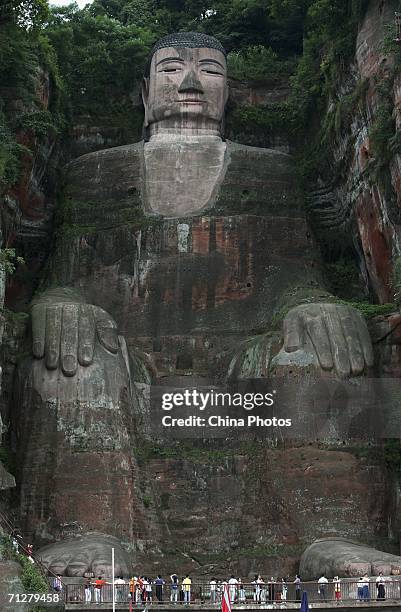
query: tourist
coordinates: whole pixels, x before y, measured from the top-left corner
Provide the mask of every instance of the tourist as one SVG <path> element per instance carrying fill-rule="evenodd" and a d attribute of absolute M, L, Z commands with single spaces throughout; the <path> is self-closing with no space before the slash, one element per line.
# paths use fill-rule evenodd
<path fill-rule="evenodd" d="M 360 602 L 363 600 L 363 584 L 364 580 L 363 577 L 360 577 L 357 584 L 357 597 Z"/>
<path fill-rule="evenodd" d="M 183 583 L 184 581 L 184 577 L 182 577 L 181 582 L 179 596 L 179 600 L 183 605 L 185 598 L 184 587 Z"/>
<path fill-rule="evenodd" d="M 232 574 L 228 582 L 229 586 L 229 595 L 231 603 L 235 603 L 237 596 L 237 590 L 238 580 Z"/>
<path fill-rule="evenodd" d="M 217 590 L 216 588 L 217 596 L 217 600 L 219 603 L 222 599 L 222 584 L 220 579 L 217 584 Z"/>
<path fill-rule="evenodd" d="M 191 586 L 192 582 L 188 574 L 187 574 L 184 579 L 182 583 L 184 592 L 184 601 L 185 605 L 189 605 L 190 604 L 191 596 Z"/>
<path fill-rule="evenodd" d="M 271 578 L 268 583 L 268 597 L 269 603 L 270 603 L 274 602 L 275 598 L 275 582 L 274 577 L 271 577 Z"/>
<path fill-rule="evenodd" d="M 281 584 L 281 600 L 285 602 L 287 599 L 288 587 L 284 577 L 283 579 L 282 577 Z"/>
<path fill-rule="evenodd" d="M 136 577 L 133 577 L 133 575 L 129 581 L 129 596 L 130 600 L 134 603 L 136 603 L 136 589 L 137 581 Z"/>
<path fill-rule="evenodd" d="M 257 602 L 260 603 L 265 603 L 266 599 L 265 588 L 265 583 L 261 575 L 258 575 L 257 581 L 258 593 Z"/>
<path fill-rule="evenodd" d="M 53 578 L 53 587 L 56 592 L 61 592 L 63 587 L 63 585 L 60 574 L 59 574 Z"/>
<path fill-rule="evenodd" d="M 146 592 L 144 582 L 144 577 L 143 575 L 138 578 L 137 585 L 137 597 L 139 591 L 139 600 L 143 603 L 147 602 L 146 601 Z"/>
<path fill-rule="evenodd" d="M 177 574 L 173 573 L 170 577 L 171 581 L 171 588 L 170 599 L 171 603 L 178 603 L 178 578 Z"/>
<path fill-rule="evenodd" d="M 12 545 L 16 554 L 20 553 L 19 552 L 19 545 L 17 540 L 16 537 L 13 537 L 12 540 Z"/>
<path fill-rule="evenodd" d="M 152 603 L 152 582 L 150 578 L 149 579 L 145 576 L 143 583 L 144 583 L 145 593 L 145 598 L 146 602 Z"/>
<path fill-rule="evenodd" d="M 156 595 L 158 602 L 158 603 L 162 603 L 163 599 L 163 586 L 166 582 L 161 578 L 163 577 L 159 574 L 154 582 L 156 586 Z"/>
<path fill-rule="evenodd" d="M 379 574 L 376 580 L 377 597 L 377 601 L 384 600 L 385 600 L 385 580 L 384 580 L 382 572 L 379 572 Z"/>
<path fill-rule="evenodd" d="M 326 575 L 322 574 L 319 579 L 318 582 L 318 593 L 320 597 L 321 600 L 325 601 L 327 600 L 328 590 L 328 579 L 324 576 Z"/>
<path fill-rule="evenodd" d="M 253 586 L 253 598 L 254 602 L 257 602 L 258 597 L 257 594 L 258 590 L 257 583 L 257 574 L 256 576 L 255 574 L 254 579 L 251 583 Z"/>
<path fill-rule="evenodd" d="M 95 582 L 94 588 L 95 598 L 95 602 L 97 603 L 101 603 L 102 601 L 102 590 L 106 583 L 106 581 L 101 577 L 103 576 L 98 576 L 98 578 Z"/>
<path fill-rule="evenodd" d="M 370 601 L 369 579 L 369 578 L 367 574 L 366 573 L 362 579 L 362 599 L 365 601 Z"/>
<path fill-rule="evenodd" d="M 301 592 L 302 588 L 301 583 L 301 579 L 299 575 L 297 574 L 294 581 L 295 587 L 295 597 L 296 601 L 301 601 Z"/>
<path fill-rule="evenodd" d="M 87 578 L 84 584 L 85 603 L 91 603 L 92 599 L 92 584 L 90 578 Z"/>
<path fill-rule="evenodd" d="M 244 585 L 242 582 L 241 578 L 239 578 L 238 581 L 238 597 L 239 603 L 244 603 L 246 602 L 246 598 Z"/>
<path fill-rule="evenodd" d="M 122 576 L 118 576 L 115 580 L 114 582 L 115 594 L 115 601 L 120 602 L 124 601 L 125 586 L 125 582 Z"/>
<path fill-rule="evenodd" d="M 335 576 L 333 580 L 334 588 L 335 599 L 338 603 L 340 601 L 341 597 L 341 582 L 338 576 Z"/>
<path fill-rule="evenodd" d="M 215 578 L 212 578 L 212 579 L 209 584 L 210 588 L 210 603 L 212 604 L 216 604 L 217 602 L 217 583 Z"/>

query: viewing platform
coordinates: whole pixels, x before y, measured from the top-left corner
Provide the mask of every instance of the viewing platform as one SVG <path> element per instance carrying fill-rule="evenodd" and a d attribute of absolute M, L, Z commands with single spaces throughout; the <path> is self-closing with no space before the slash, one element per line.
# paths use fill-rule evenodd
<path fill-rule="evenodd" d="M 320 603 L 321 602 L 313 602 L 308 605 L 311 610 L 318 610 L 322 612 L 335 609 L 340 609 L 344 612 L 351 611 L 358 609 L 364 610 L 373 609 L 378 611 L 385 610 L 385 612 L 401 612 L 401 600 L 389 600 L 382 602 L 372 601 L 368 602 L 350 601 L 337 602 L 333 601 Z M 181 612 L 187 608 L 193 612 L 214 612 L 221 610 L 221 604 L 212 604 L 206 602 L 203 604 L 193 604 L 186 606 L 182 604 L 178 605 L 168 604 L 151 604 L 147 606 L 148 612 L 155 609 L 159 612 Z M 233 604 L 233 612 L 238 611 L 273 610 L 300 610 L 300 602 L 286 602 L 288 603 L 266 604 L 259 604 L 249 603 L 245 605 Z M 84 612 L 90 610 L 98 610 L 104 612 L 112 612 L 112 603 L 104 603 L 96 604 L 92 602 L 91 604 L 65 604 L 65 611 Z M 116 603 L 115 607 L 116 611 L 130 611 L 129 602 L 123 603 Z M 145 606 L 135 606 L 131 607 L 133 611 L 143 612 Z"/>

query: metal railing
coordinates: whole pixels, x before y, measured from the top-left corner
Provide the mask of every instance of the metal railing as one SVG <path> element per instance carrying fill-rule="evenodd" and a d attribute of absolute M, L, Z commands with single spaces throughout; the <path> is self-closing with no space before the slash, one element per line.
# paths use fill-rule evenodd
<path fill-rule="evenodd" d="M 298 590 L 293 582 L 284 585 L 280 582 L 260 584 L 243 583 L 241 587 L 237 585 L 228 585 L 230 597 L 233 604 L 282 604 L 286 602 L 301 602 L 302 592 L 307 592 L 309 602 L 332 602 L 359 601 L 364 602 L 389 600 L 394 601 L 401 601 L 401 579 L 385 579 L 384 586 L 384 598 L 380 594 L 377 587 L 376 578 L 371 578 L 368 585 L 363 586 L 360 581 L 351 579 L 342 579 L 337 587 L 331 580 L 325 587 L 317 582 L 302 582 Z M 170 584 L 166 584 L 161 587 L 155 584 L 151 584 L 151 591 L 142 591 L 137 588 L 132 596 L 130 592 L 129 582 L 119 585 L 114 585 L 116 603 L 131 602 L 139 607 L 148 604 L 158 603 L 177 605 L 186 603 L 185 597 L 190 598 L 190 603 L 211 604 L 220 605 L 224 585 L 216 585 L 215 589 L 206 583 L 192 582 L 189 597 L 179 584 L 177 589 L 172 589 Z M 106 580 L 106 584 L 99 590 L 94 583 L 87 587 L 83 584 L 66 584 L 64 594 L 66 603 L 93 603 L 98 602 L 111 603 L 113 599 L 113 586 L 110 581 Z"/>

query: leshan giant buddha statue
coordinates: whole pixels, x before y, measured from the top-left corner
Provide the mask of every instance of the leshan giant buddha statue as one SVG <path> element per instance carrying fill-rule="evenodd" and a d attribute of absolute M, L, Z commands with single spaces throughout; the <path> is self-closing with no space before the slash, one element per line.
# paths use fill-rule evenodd
<path fill-rule="evenodd" d="M 22 462 L 20 473 L 21 509 L 27 532 L 52 541 L 75 533 L 100 532 L 129 544 L 146 531 L 146 511 L 138 495 L 138 468 L 132 454 L 136 406 L 135 381 L 147 382 L 191 372 L 193 381 L 220 382 L 226 374 L 231 359 L 231 376 L 256 377 L 269 374 L 271 368 L 313 367 L 316 371 L 342 377 L 361 375 L 372 365 L 372 346 L 364 320 L 353 308 L 337 304 L 322 287 L 319 275 L 319 261 L 306 221 L 291 157 L 283 152 L 235 144 L 223 138 L 224 113 L 228 95 L 226 55 L 218 40 L 199 33 L 178 33 L 163 38 L 153 47 L 143 84 L 143 101 L 145 109 L 144 141 L 88 154 L 69 163 L 62 205 L 64 217 L 44 288 L 32 305 L 32 356 L 20 367 L 17 388 L 19 410 L 18 437 Z M 47 558 L 58 571 L 75 574 L 103 564 L 101 544 L 62 559 L 56 545 L 50 547 Z M 278 351 L 260 332 L 253 343 L 244 342 L 258 330 L 269 330 L 274 316 L 282 307 L 287 309 Z"/>

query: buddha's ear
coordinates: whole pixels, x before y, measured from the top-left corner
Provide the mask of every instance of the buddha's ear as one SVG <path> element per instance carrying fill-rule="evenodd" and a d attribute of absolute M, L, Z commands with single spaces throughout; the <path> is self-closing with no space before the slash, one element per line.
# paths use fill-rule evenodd
<path fill-rule="evenodd" d="M 144 107 L 145 112 L 144 121 L 145 128 L 148 124 L 148 107 L 149 85 L 149 77 L 144 77 L 142 81 L 141 91 L 141 95 Z"/>
<path fill-rule="evenodd" d="M 224 107 L 226 107 L 229 98 L 230 92 L 229 85 L 227 79 L 226 81 L 224 97 Z"/>

